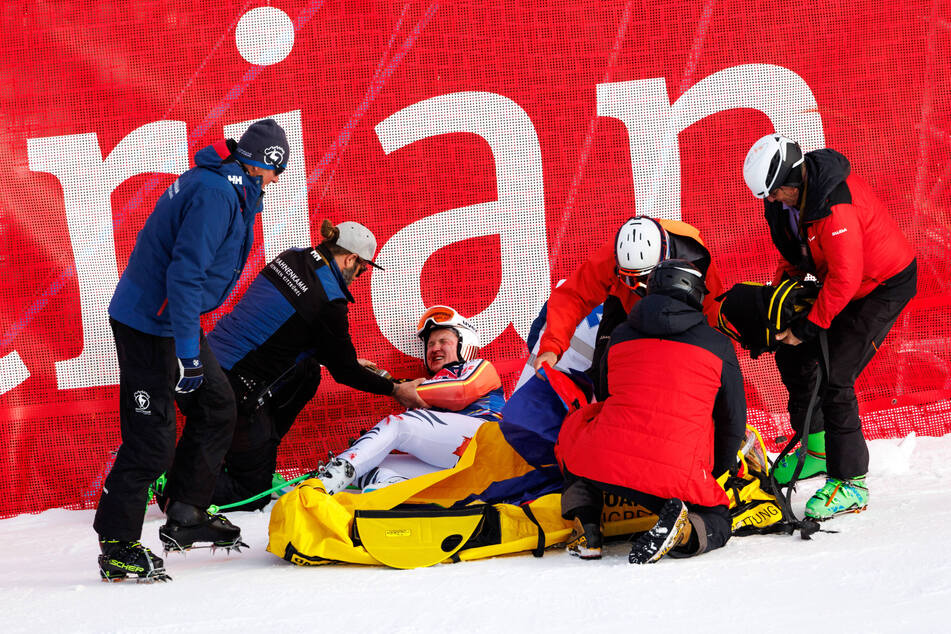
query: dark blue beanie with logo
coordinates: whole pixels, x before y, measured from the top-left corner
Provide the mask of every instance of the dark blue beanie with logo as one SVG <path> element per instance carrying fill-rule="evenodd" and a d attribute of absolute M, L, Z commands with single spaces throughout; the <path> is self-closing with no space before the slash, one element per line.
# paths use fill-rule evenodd
<path fill-rule="evenodd" d="M 285 131 L 274 119 L 266 119 L 251 124 L 239 140 L 235 154 L 236 159 L 243 163 L 273 170 L 283 171 L 287 166 L 289 154 L 289 147 Z"/>

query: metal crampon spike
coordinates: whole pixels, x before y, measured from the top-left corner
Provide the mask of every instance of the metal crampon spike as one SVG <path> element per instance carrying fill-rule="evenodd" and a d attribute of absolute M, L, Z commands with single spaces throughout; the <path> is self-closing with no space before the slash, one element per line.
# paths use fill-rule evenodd
<path fill-rule="evenodd" d="M 243 548 L 249 548 L 251 547 L 240 539 L 233 543 L 221 544 L 211 544 L 210 546 L 198 547 L 201 548 L 211 548 L 213 555 L 218 549 L 222 548 L 226 550 L 226 554 L 230 554 L 233 549 L 237 553 L 241 553 Z"/>

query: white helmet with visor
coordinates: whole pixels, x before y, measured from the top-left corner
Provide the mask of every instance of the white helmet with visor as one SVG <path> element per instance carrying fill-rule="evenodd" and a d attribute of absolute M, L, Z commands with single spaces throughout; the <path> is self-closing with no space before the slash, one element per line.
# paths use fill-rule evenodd
<path fill-rule="evenodd" d="M 452 308 L 444 305 L 436 305 L 425 310 L 417 325 L 417 335 L 422 341 L 424 346 L 423 357 L 424 363 L 429 371 L 425 349 L 429 335 L 434 330 L 444 328 L 452 330 L 458 336 L 458 343 L 457 354 L 460 361 L 467 361 L 476 358 L 481 346 L 480 336 L 474 325 Z"/>
<path fill-rule="evenodd" d="M 615 243 L 616 273 L 624 284 L 640 295 L 645 294 L 647 277 L 658 263 L 667 259 L 670 254 L 670 240 L 667 232 L 656 219 L 644 216 L 629 218 L 618 230 Z"/>

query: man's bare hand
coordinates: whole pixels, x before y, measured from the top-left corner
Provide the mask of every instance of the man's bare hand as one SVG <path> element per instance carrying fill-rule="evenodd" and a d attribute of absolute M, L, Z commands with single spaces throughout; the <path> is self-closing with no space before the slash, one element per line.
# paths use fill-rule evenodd
<path fill-rule="evenodd" d="M 376 363 L 367 359 L 357 358 L 358 364 L 365 368 L 372 370 L 379 369 Z"/>
<path fill-rule="evenodd" d="M 398 400 L 402 405 L 408 409 L 423 408 L 429 408 L 429 405 L 418 395 L 416 388 L 426 379 L 420 378 L 414 380 L 395 384 L 394 390 L 392 396 Z"/>
<path fill-rule="evenodd" d="M 788 345 L 795 346 L 799 345 L 803 342 L 793 334 L 789 328 L 780 333 L 775 336 L 775 339 L 781 343 Z"/>
<path fill-rule="evenodd" d="M 543 368 L 543 363 L 547 362 L 550 366 L 554 367 L 558 360 L 558 356 L 554 353 L 549 351 L 540 354 L 535 358 L 534 367 L 536 373 L 540 378 L 544 378 L 538 371 Z"/>

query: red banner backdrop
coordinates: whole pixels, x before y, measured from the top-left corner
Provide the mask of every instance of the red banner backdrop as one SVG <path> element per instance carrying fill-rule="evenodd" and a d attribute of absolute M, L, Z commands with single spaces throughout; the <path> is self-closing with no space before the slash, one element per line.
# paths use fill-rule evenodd
<path fill-rule="evenodd" d="M 311 245 L 321 218 L 358 220 L 376 232 L 385 269 L 355 282 L 352 328 L 359 352 L 404 377 L 421 374 L 410 330 L 424 305 L 447 302 L 474 319 L 510 387 L 526 356 L 523 339 L 551 287 L 633 213 L 682 219 L 699 227 L 728 283 L 767 280 L 777 261 L 760 210 L 741 180 L 741 162 L 752 141 L 775 129 L 796 138 L 808 149 L 830 146 L 844 153 L 887 203 L 919 253 L 919 292 L 858 384 L 868 437 L 950 432 L 951 341 L 951 102 L 951 9 L 945 0 L 772 3 L 578 0 L 543 2 L 475 1 L 261 1 L 201 3 L 170 0 L 33 2 L 12 0 L 2 6 L 0 238 L 0 515 L 94 505 L 112 452 L 118 445 L 117 368 L 105 310 L 140 228 L 164 188 L 191 165 L 193 152 L 223 136 L 237 137 L 250 121 L 274 116 L 291 138 L 291 167 L 268 192 L 254 252 L 230 302 L 203 321 L 208 331 L 266 262 L 286 247 Z M 390 401 L 341 388 L 328 379 L 283 446 L 282 469 L 306 470 L 392 408 Z M 754 362 L 743 359 L 752 419 L 769 439 L 785 431 L 785 395 L 768 355 Z"/>

